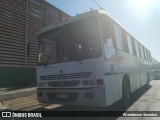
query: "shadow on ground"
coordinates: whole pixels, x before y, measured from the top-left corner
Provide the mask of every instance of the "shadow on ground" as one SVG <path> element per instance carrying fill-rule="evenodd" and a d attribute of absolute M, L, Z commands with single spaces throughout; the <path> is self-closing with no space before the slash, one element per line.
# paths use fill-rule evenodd
<path fill-rule="evenodd" d="M 143 86 L 143 87 L 139 89 L 132 93 L 129 105 L 124 109 L 124 106 L 122 109 L 123 104 L 122 100 L 119 101 L 112 105 L 108 107 L 103 108 L 93 107 L 76 106 L 72 105 L 65 105 L 52 109 L 48 110 L 51 111 L 125 111 L 133 104 L 144 94 L 153 86 Z M 35 109 L 38 110 L 47 111 L 47 109 L 41 108 L 43 109 L 39 108 L 41 109 Z"/>
<path fill-rule="evenodd" d="M 75 111 L 91 111 L 89 112 L 91 115 L 92 111 L 100 111 L 98 112 L 105 111 L 113 111 L 113 115 L 115 110 L 115 112 L 118 111 L 125 111 L 131 106 L 142 96 L 153 86 L 145 86 L 136 91 L 132 93 L 130 101 L 130 104 L 124 109 L 122 100 L 119 101 L 112 105 L 108 107 L 103 108 L 93 107 L 85 107 L 81 106 L 65 105 L 55 108 L 51 109 L 40 108 L 32 110 L 35 111 L 53 111 L 54 114 L 54 111 L 65 111 L 63 112 L 68 111 L 72 111 L 70 112 Z M 47 120 L 45 119 L 50 120 L 76 120 L 74 119 L 79 120 L 89 120 L 87 119 L 92 120 L 105 120 L 109 119 L 110 120 L 114 120 L 118 118 L 118 117 L 91 117 L 93 116 L 87 117 L 63 117 L 59 116 L 61 117 L 57 117 L 43 118 L 40 119 L 39 117 L 40 120 L 42 119 Z M 93 114 L 96 114 L 96 112 L 93 112 Z M 81 112 L 78 113 L 81 115 Z M 13 110 L 9 110 L 7 111 L 11 111 Z M 73 113 L 74 115 L 74 112 Z"/>
<path fill-rule="evenodd" d="M 123 104 L 122 100 L 121 100 L 110 106 L 105 108 L 90 107 L 74 106 L 68 106 L 66 105 L 52 109 L 49 110 L 50 111 L 54 111 L 52 112 L 57 111 L 91 111 L 89 112 L 93 111 L 113 111 L 114 114 L 114 111 L 125 111 L 131 106 L 142 96 L 153 86 L 145 86 L 136 91 L 132 93 L 130 101 L 130 104 L 125 108 L 126 109 L 122 108 Z M 82 120 L 82 119 L 85 120 L 109 120 L 107 119 L 111 120 L 115 120 L 119 117 L 64 117 L 66 118 L 62 117 L 54 117 L 55 120 Z M 48 111 L 47 109 L 43 109 L 44 108 L 40 109 L 35 109 L 37 110 Z M 92 113 L 94 114 L 96 112 Z M 47 118 L 50 119 L 52 118 Z"/>

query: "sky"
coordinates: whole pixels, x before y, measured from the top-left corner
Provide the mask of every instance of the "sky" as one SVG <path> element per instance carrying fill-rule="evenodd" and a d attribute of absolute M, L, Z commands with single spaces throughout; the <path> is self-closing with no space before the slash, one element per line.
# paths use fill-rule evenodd
<path fill-rule="evenodd" d="M 103 8 L 104 9 L 112 15 L 125 29 L 131 34 L 141 43 L 148 49 L 149 49 L 153 58 L 160 62 L 160 0 L 96 0 Z M 81 13 L 85 12 L 90 11 L 90 8 L 94 9 L 99 9 L 98 4 L 97 6 L 93 0 L 45 0 L 47 1 L 53 5 L 71 16 L 74 16 Z"/>

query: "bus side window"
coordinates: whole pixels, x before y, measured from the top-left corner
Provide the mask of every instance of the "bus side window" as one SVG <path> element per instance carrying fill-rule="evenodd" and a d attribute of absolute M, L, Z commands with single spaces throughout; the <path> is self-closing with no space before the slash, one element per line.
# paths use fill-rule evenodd
<path fill-rule="evenodd" d="M 138 45 L 138 43 L 135 39 L 134 43 L 135 41 L 135 46 L 137 57 L 140 57 L 140 53 Z"/>
<path fill-rule="evenodd" d="M 114 40 L 113 36 L 114 38 L 113 34 L 114 36 L 112 23 L 107 17 L 103 17 L 102 20 L 102 27 L 103 35 L 104 43 L 105 59 L 109 59 L 113 58 L 113 57 L 116 53 L 115 49 L 114 48 Z"/>
<path fill-rule="evenodd" d="M 126 31 L 123 29 L 121 29 L 121 33 L 123 42 L 124 50 L 125 52 L 129 53 L 128 43 L 126 35 Z"/>
<path fill-rule="evenodd" d="M 142 57 L 140 46 L 140 44 L 137 40 L 138 46 L 138 48 L 140 52 L 139 51 L 140 57 L 141 59 Z"/>
<path fill-rule="evenodd" d="M 144 57 L 145 61 L 146 59 L 145 47 L 143 46 Z"/>
<path fill-rule="evenodd" d="M 135 45 L 134 38 L 132 37 L 131 39 L 133 52 L 134 55 L 137 56 Z"/>
<path fill-rule="evenodd" d="M 113 28 L 112 30 L 112 25 L 111 21 L 110 21 L 106 19 L 102 21 L 102 28 L 103 32 L 104 44 L 110 47 L 113 47 L 113 41 L 112 34 Z"/>
<path fill-rule="evenodd" d="M 146 48 L 146 53 L 147 61 L 149 61 L 148 54 L 148 50 Z"/>
<path fill-rule="evenodd" d="M 144 59 L 144 56 L 143 47 L 140 43 L 140 47 L 141 55 L 142 59 Z"/>
<path fill-rule="evenodd" d="M 149 51 L 147 49 L 147 55 L 148 61 L 150 61 L 149 56 Z"/>
<path fill-rule="evenodd" d="M 149 52 L 149 57 L 151 63 L 152 61 L 151 52 L 150 54 Z"/>
<path fill-rule="evenodd" d="M 144 52 L 144 57 L 146 61 L 147 59 L 146 48 L 144 47 L 143 46 Z"/>
<path fill-rule="evenodd" d="M 123 50 L 123 46 L 121 32 L 119 26 L 116 24 L 114 24 L 114 29 L 116 42 L 116 45 L 118 49 Z"/>
<path fill-rule="evenodd" d="M 129 53 L 132 54 L 133 54 L 133 50 L 132 46 L 131 37 L 129 34 L 126 34 L 127 36 L 128 45 L 129 49 Z"/>

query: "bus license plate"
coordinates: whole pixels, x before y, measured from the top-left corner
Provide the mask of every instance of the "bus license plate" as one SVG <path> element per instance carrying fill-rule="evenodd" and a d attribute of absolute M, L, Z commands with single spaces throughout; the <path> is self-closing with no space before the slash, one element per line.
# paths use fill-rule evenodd
<path fill-rule="evenodd" d="M 68 97 L 67 94 L 58 94 L 57 97 L 60 98 L 64 98 L 64 99 Z"/>

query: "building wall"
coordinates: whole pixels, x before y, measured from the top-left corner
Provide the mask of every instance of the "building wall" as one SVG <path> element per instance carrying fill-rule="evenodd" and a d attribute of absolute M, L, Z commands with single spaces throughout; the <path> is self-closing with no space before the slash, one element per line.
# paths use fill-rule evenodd
<path fill-rule="evenodd" d="M 48 3 L 44 0 L 0 0 L 0 67 L 3 69 L 0 69 L 0 77 L 1 79 L 2 74 L 1 70 L 6 69 L 10 71 L 8 74 L 4 74 L 9 76 L 9 73 L 12 74 L 11 71 L 15 69 L 12 68 L 18 68 L 16 67 L 24 68 L 26 75 L 24 74 L 20 79 L 23 79 L 23 77 L 29 76 L 28 72 L 27 72 L 29 68 L 33 69 L 37 65 L 38 59 L 38 32 L 44 27 L 58 21 L 63 20 L 69 17 L 71 17 L 65 13 L 57 8 Z M 27 47 L 28 44 L 30 44 L 30 53 L 28 56 Z M 3 78 L 6 78 L 3 73 Z"/>
<path fill-rule="evenodd" d="M 52 23 L 66 18 L 69 17 L 68 15 L 51 5 L 43 0 L 0 0 L 0 65 L 5 66 L 36 66 L 38 60 L 38 56 L 37 49 L 38 48 L 37 43 L 38 43 L 37 39 L 38 33 L 41 29 L 47 25 L 49 25 Z M 27 45 L 28 41 L 30 41 L 31 47 L 30 55 L 28 57 L 27 54 Z"/>

